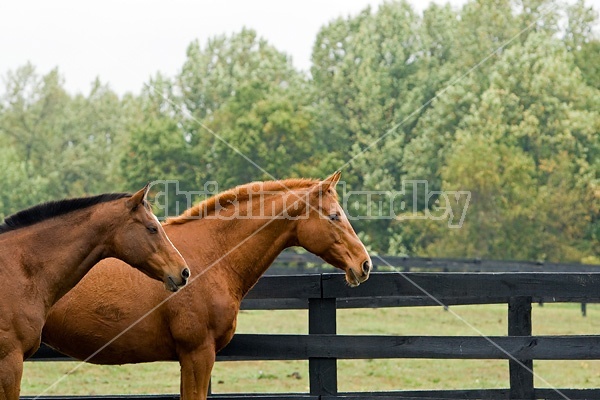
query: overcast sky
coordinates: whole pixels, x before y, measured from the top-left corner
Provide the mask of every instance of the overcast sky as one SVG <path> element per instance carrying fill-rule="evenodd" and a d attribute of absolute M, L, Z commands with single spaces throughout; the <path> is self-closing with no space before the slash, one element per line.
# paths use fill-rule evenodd
<path fill-rule="evenodd" d="M 93 80 L 98 77 L 120 94 L 129 91 L 137 93 L 150 76 L 159 71 L 169 76 L 175 75 L 184 62 L 186 48 L 192 40 L 199 39 L 202 46 L 210 36 L 239 32 L 244 26 L 255 30 L 278 49 L 292 56 L 293 63 L 298 69 L 308 70 L 313 42 L 320 27 L 339 16 L 354 15 L 369 5 L 375 8 L 384 0 L 209 0 L 173 0 L 169 1 L 143 0 L 0 0 L 0 77 L 29 61 L 35 65 L 40 73 L 45 73 L 57 65 L 69 91 L 88 93 Z M 421 11 L 431 0 L 411 0 L 417 10 Z M 450 0 L 455 7 L 465 0 Z M 600 4 L 600 0 L 588 0 L 588 3 Z"/>

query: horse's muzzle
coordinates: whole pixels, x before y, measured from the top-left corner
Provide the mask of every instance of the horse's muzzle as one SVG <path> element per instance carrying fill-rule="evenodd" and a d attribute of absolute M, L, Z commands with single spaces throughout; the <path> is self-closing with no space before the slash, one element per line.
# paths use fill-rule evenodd
<path fill-rule="evenodd" d="M 166 280 L 165 283 L 166 289 L 172 292 L 176 292 L 182 287 L 186 285 L 189 278 L 191 274 L 189 268 L 188 269 L 187 267 L 182 270 L 181 275 L 181 282 L 178 284 L 173 277 L 169 275 Z"/>

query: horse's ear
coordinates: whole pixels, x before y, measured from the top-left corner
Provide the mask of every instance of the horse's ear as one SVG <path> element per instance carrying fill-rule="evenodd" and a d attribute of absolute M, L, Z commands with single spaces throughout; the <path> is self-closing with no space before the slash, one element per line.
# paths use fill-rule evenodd
<path fill-rule="evenodd" d="M 335 190 L 335 188 L 341 177 L 341 171 L 338 170 L 324 180 L 319 184 L 320 190 L 322 192 L 324 192 L 330 189 Z"/>
<path fill-rule="evenodd" d="M 131 198 L 128 199 L 126 203 L 127 207 L 131 209 L 132 211 L 134 210 L 145 201 L 147 194 L 149 190 L 149 183 L 144 186 L 146 187 L 141 189 L 134 194 L 133 194 Z"/>

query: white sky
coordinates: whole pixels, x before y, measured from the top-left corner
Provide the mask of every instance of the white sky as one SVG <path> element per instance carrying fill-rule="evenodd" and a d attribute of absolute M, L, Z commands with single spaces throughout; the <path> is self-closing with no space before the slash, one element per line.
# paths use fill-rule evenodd
<path fill-rule="evenodd" d="M 98 77 L 121 95 L 128 90 L 137 94 L 145 82 L 158 71 L 170 76 L 175 75 L 183 64 L 187 45 L 197 38 L 203 46 L 209 37 L 237 32 L 244 26 L 255 30 L 278 49 L 292 56 L 293 63 L 298 69 L 309 69 L 312 46 L 319 28 L 338 16 L 354 15 L 369 5 L 375 8 L 384 0 L 175 0 L 169 1 L 145 0 L 0 0 L 0 76 L 30 61 L 42 74 L 57 66 L 65 79 L 67 91 L 88 93 L 93 80 Z M 420 12 L 431 0 L 410 0 Z M 600 0 L 588 0 L 599 11 Z M 453 5 L 463 4 L 465 0 L 450 0 Z"/>

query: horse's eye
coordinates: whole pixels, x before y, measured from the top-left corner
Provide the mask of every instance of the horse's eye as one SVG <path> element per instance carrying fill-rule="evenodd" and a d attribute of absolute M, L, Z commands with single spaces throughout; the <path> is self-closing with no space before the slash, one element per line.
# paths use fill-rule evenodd
<path fill-rule="evenodd" d="M 337 214 L 332 214 L 328 216 L 329 220 L 334 221 L 339 221 L 340 219 L 340 218 L 339 214 L 335 213 Z"/>
<path fill-rule="evenodd" d="M 148 227 L 147 225 L 147 229 L 151 234 L 155 234 L 158 233 L 158 229 L 157 227 L 153 225 L 149 225 Z"/>

